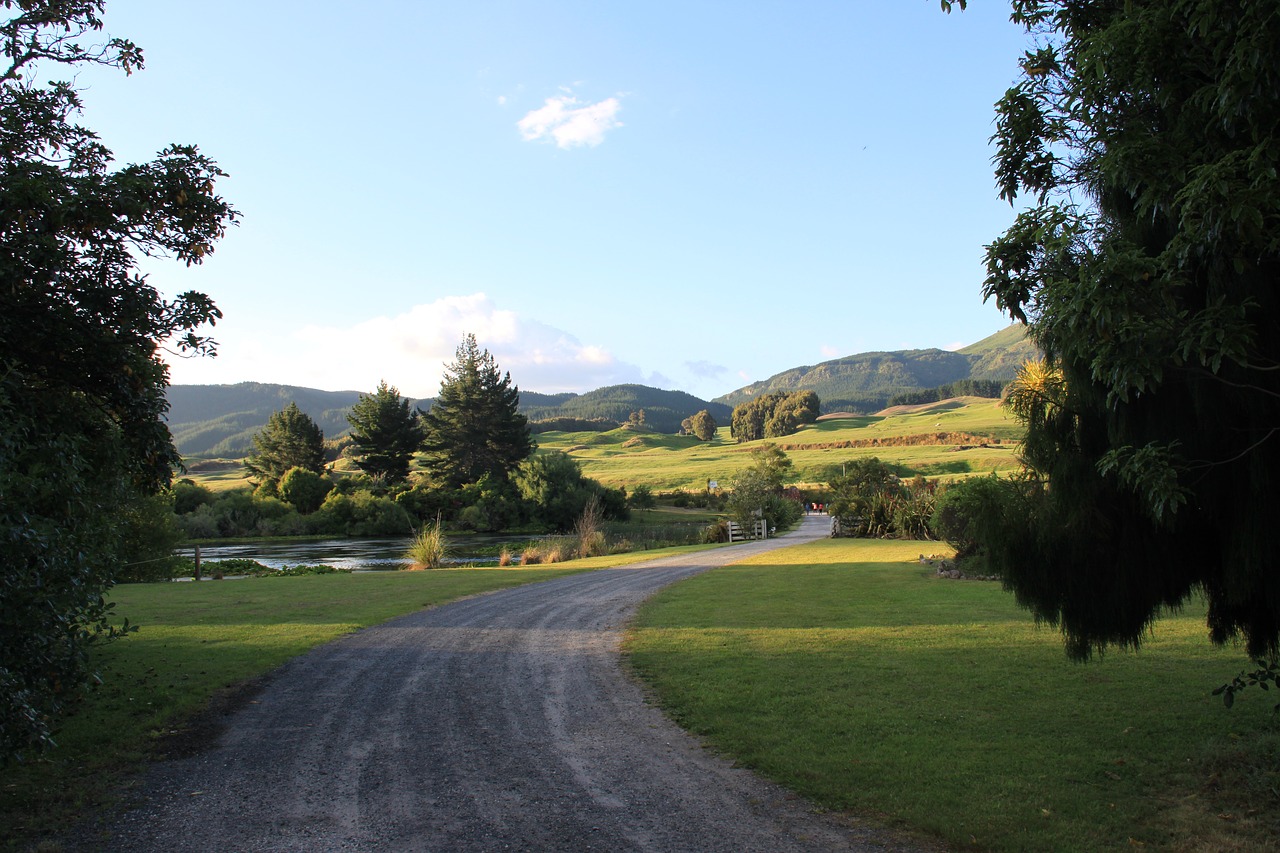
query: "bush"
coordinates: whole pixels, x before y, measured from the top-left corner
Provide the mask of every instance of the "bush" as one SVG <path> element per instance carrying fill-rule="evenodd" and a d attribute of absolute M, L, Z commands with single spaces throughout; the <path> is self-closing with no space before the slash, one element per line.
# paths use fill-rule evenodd
<path fill-rule="evenodd" d="M 450 543 L 439 520 L 433 524 L 429 525 L 418 532 L 405 554 L 405 558 L 411 562 L 410 568 L 434 569 L 442 566 L 447 558 L 450 550 Z"/>
<path fill-rule="evenodd" d="M 342 536 L 383 536 L 406 535 L 413 533 L 413 520 L 406 511 L 390 497 L 376 495 L 368 491 L 358 491 L 348 495 L 335 490 L 330 493 L 321 506 L 308 520 L 308 529 L 314 533 Z"/>
<path fill-rule="evenodd" d="M 1009 485 L 994 475 L 986 477 L 975 477 L 950 484 L 939 493 L 930 523 L 934 535 L 956 548 L 957 559 L 979 554 L 984 530 L 988 530 L 999 518 L 1010 499 Z"/>
<path fill-rule="evenodd" d="M 173 499 L 173 512 L 180 516 L 189 514 L 204 506 L 211 504 L 215 499 L 214 493 L 206 487 L 196 483 L 190 479 L 184 478 L 174 483 L 171 490 Z"/>
<path fill-rule="evenodd" d="M 291 505 L 301 514 L 308 515 L 319 509 L 325 498 L 333 488 L 332 483 L 325 477 L 306 468 L 295 466 L 286 471 L 279 481 L 278 488 L 279 497 Z"/>

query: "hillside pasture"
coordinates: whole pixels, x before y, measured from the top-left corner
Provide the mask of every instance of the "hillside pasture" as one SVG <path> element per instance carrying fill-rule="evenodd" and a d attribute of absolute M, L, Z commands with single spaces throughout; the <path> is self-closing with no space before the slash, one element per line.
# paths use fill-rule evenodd
<path fill-rule="evenodd" d="M 874 456 L 891 463 L 900 477 L 952 478 L 1016 470 L 1016 450 L 1022 426 L 1002 409 L 998 400 L 965 396 L 923 405 L 898 407 L 873 415 L 823 419 L 790 436 L 738 444 L 730 437 L 728 427 L 721 427 L 712 441 L 704 442 L 694 437 L 620 428 L 602 432 L 545 432 L 536 436 L 540 451 L 564 451 L 578 461 L 585 475 L 612 487 L 647 486 L 656 491 L 703 490 L 711 479 L 725 486 L 736 473 L 750 464 L 749 451 L 766 443 L 774 443 L 787 453 L 795 468 L 794 482 L 806 484 L 824 483 L 840 472 L 841 463 Z M 217 491 L 249 484 L 239 460 L 219 460 L 220 464 L 205 470 L 204 463 L 193 464 L 189 477 Z M 356 472 L 349 458 L 336 462 L 340 474 Z"/>
<path fill-rule="evenodd" d="M 655 490 L 704 490 L 709 479 L 726 484 L 736 472 L 750 465 L 749 451 L 770 442 L 785 450 L 795 467 L 796 483 L 823 483 L 840 472 L 840 464 L 874 455 L 894 465 L 899 476 L 954 477 L 1016 470 L 1016 449 L 1022 426 L 1002 410 L 997 400 L 965 397 L 875 415 L 828 419 L 805 427 L 792 436 L 738 444 L 732 440 L 727 427 L 720 427 L 714 440 L 704 443 L 693 437 L 634 433 L 625 429 L 599 433 L 545 433 L 539 436 L 540 449 L 567 451 L 581 464 L 584 474 L 612 487 L 646 485 Z"/>

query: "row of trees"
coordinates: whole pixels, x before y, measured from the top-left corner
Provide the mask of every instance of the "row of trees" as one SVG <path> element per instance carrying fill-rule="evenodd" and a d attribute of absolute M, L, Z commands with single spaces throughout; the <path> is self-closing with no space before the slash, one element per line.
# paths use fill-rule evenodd
<path fill-rule="evenodd" d="M 505 481 L 486 476 L 476 483 L 451 487 L 427 481 L 389 485 L 365 476 L 335 478 L 296 467 L 289 470 L 274 488 L 266 482 L 256 490 L 229 490 L 216 493 L 187 479 L 174 484 L 172 508 L 177 529 L 190 538 L 309 535 L 346 536 L 401 536 L 439 520 L 456 529 L 487 531 L 522 529 L 559 532 L 570 528 L 593 497 L 607 520 L 626 520 L 630 505 L 624 490 L 608 488 L 583 475 L 575 459 L 564 453 L 554 452 L 534 455 L 523 461 Z M 158 574 L 135 579 L 164 579 L 164 566 L 156 566 Z"/>
<path fill-rule="evenodd" d="M 925 404 L 962 396 L 972 396 L 997 399 L 1001 397 L 1008 383 L 996 380 L 972 379 L 964 379 L 933 388 L 901 392 L 891 397 L 888 402 L 888 406 Z"/>
<path fill-rule="evenodd" d="M 730 426 L 731 434 L 738 443 L 768 438 L 783 437 L 795 433 L 801 426 L 816 422 L 820 412 L 820 399 L 811 389 L 793 392 L 776 392 L 759 396 L 741 404 L 734 408 Z"/>
<path fill-rule="evenodd" d="M 456 361 L 447 367 L 440 393 L 428 412 L 411 408 L 409 401 L 383 380 L 374 394 L 362 394 L 348 415 L 356 466 L 373 480 L 392 486 L 407 481 L 415 454 L 423 452 L 425 469 L 434 484 L 453 489 L 488 477 L 504 482 L 535 447 L 526 417 L 518 413 L 519 393 L 508 374 L 502 373 L 487 349 L 482 350 L 470 333 L 456 351 Z M 319 475 L 325 471 L 325 444 L 323 431 L 292 402 L 283 410 L 273 413 L 264 429 L 254 438 L 254 450 L 245 465 L 259 486 L 276 492 L 286 476 L 297 469 Z"/>

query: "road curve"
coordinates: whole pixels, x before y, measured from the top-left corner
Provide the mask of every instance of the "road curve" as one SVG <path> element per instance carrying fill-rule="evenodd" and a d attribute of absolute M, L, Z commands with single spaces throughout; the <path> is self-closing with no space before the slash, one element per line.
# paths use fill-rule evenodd
<path fill-rule="evenodd" d="M 148 851 L 708 851 L 904 850 L 893 840 L 812 812 L 804 801 L 709 753 L 651 706 L 618 666 L 621 631 L 641 601 L 670 582 L 752 555 L 826 535 L 830 520 L 813 515 L 797 531 L 776 539 L 576 575 L 466 599 L 409 615 L 317 648 L 277 670 L 255 701 L 235 712 L 217 743 L 197 756 L 155 764 L 140 787 L 138 806 L 75 844 L 76 849 Z"/>

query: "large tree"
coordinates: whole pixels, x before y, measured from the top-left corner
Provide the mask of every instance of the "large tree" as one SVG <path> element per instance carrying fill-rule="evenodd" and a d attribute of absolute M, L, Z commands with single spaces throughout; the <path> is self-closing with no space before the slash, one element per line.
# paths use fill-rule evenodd
<path fill-rule="evenodd" d="M 287 471 L 297 466 L 317 474 L 323 473 L 325 462 L 324 432 L 308 415 L 300 410 L 294 401 L 284 409 L 273 413 L 264 428 L 253 437 L 255 452 L 245 460 L 245 466 L 253 477 L 260 482 L 278 483 Z"/>
<path fill-rule="evenodd" d="M 690 429 L 695 436 L 700 440 L 705 441 L 709 441 L 714 438 L 718 426 L 714 418 L 708 410 L 704 409 L 693 415 L 690 421 Z"/>
<path fill-rule="evenodd" d="M 423 447 L 427 454 L 427 468 L 441 484 L 456 486 L 477 482 L 486 475 L 503 481 L 535 449 L 526 417 L 519 413 L 519 388 L 512 385 L 509 373 L 502 373 L 488 350 L 479 347 L 473 334 L 468 334 L 457 349 L 455 362 L 447 367 L 439 395 L 424 417 L 426 436 Z"/>
<path fill-rule="evenodd" d="M 413 454 L 421 447 L 424 436 L 420 410 L 412 409 L 408 400 L 401 397 L 396 387 L 387 385 L 384 379 L 373 395 L 362 394 L 347 416 L 352 428 L 352 438 L 358 454 L 357 467 L 374 477 L 393 484 L 407 479 Z"/>
<path fill-rule="evenodd" d="M 197 292 L 166 298 L 135 270 L 135 255 L 169 256 L 189 265 L 202 261 L 237 213 L 213 191 L 221 170 L 192 146 L 169 146 L 152 162 L 111 169 L 111 155 L 92 132 L 74 123 L 82 102 L 70 82 L 44 82 L 62 66 L 93 64 L 133 71 L 143 66 L 142 51 L 129 41 L 101 37 L 102 0 L 2 0 L 8 19 L 0 23 L 5 65 L 0 65 L 0 688 L 0 761 L 49 742 L 58 715 L 89 677 L 88 649 L 94 639 L 113 634 L 103 597 L 130 554 L 126 519 L 169 482 L 178 457 L 165 424 L 167 369 L 159 354 L 162 343 L 188 353 L 209 352 L 213 344 L 197 330 L 220 316 L 211 299 Z"/>
<path fill-rule="evenodd" d="M 1267 520 L 1280 514 L 1280 104 L 1280 19 L 1275 0 L 1016 0 L 1012 17 L 1035 37 L 1018 81 L 998 105 L 996 174 L 1003 198 L 1029 197 L 1030 205 L 987 251 L 986 295 L 1027 326 L 1047 361 L 1022 375 L 1011 399 L 1026 422 L 1027 479 L 1012 486 L 983 545 L 1019 600 L 1064 631 L 1070 654 L 1082 658 L 1110 644 L 1137 646 L 1156 615 L 1202 589 L 1208 600 L 1209 634 L 1219 644 L 1242 635 L 1251 654 L 1275 654 L 1280 633 L 1280 577 Z"/>

